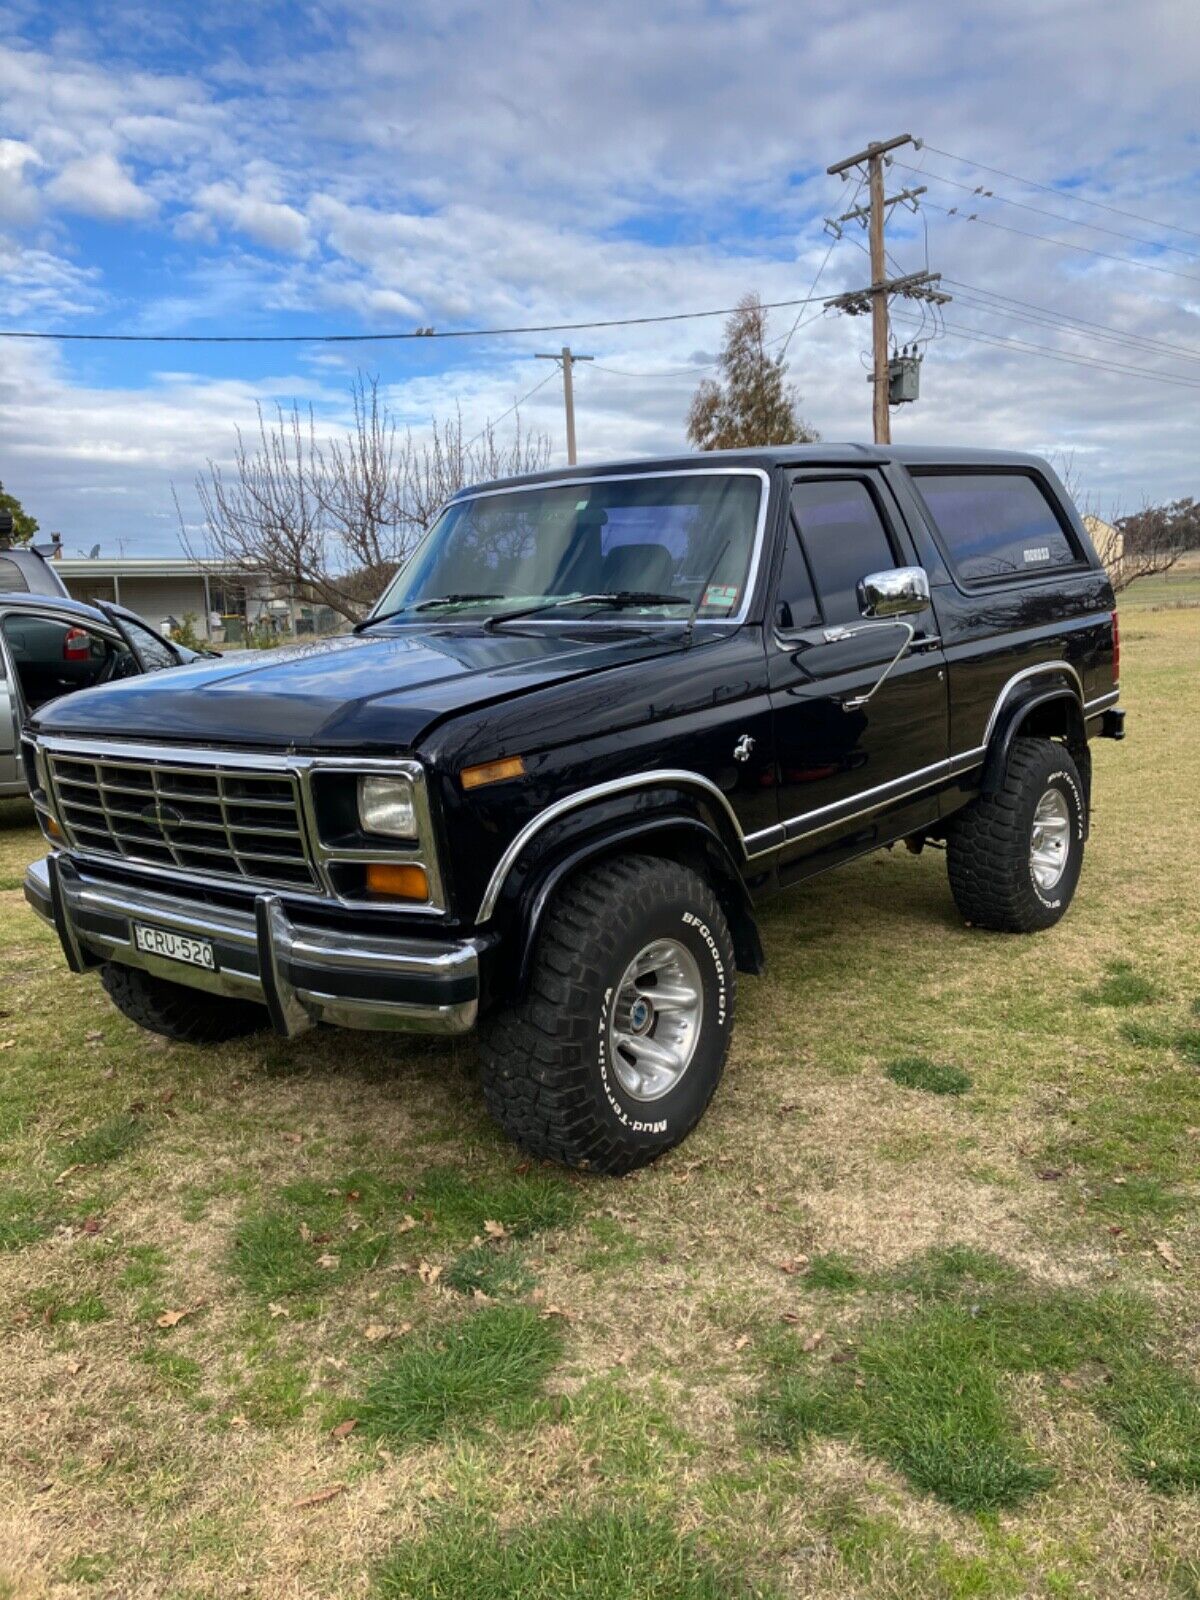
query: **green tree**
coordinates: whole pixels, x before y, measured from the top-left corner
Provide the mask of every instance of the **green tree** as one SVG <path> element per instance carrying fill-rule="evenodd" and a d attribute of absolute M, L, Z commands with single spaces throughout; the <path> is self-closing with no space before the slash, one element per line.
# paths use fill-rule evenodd
<path fill-rule="evenodd" d="M 26 512 L 17 498 L 4 490 L 3 484 L 0 482 L 0 518 L 5 512 L 12 516 L 11 542 L 15 544 L 28 543 L 39 530 L 38 520 Z"/>
<path fill-rule="evenodd" d="M 721 380 L 703 379 L 693 396 L 687 420 L 688 438 L 695 447 L 705 451 L 816 441 L 820 434 L 797 414 L 798 396 L 785 377 L 785 353 L 769 357 L 765 341 L 767 314 L 757 293 L 746 294 L 726 324 L 724 341 L 719 360 Z"/>

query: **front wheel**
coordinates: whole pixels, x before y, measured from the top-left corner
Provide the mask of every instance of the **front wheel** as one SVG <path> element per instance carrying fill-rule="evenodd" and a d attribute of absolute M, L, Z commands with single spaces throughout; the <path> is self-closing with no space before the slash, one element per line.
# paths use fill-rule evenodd
<path fill-rule="evenodd" d="M 529 994 L 522 1002 L 497 1014 L 487 1026 L 480 1043 L 483 1089 L 490 1113 L 514 1140 L 538 1156 L 615 1176 L 644 1165 L 680 1143 L 700 1119 L 720 1081 L 729 1047 L 735 995 L 734 954 L 728 927 L 717 898 L 702 877 L 674 862 L 650 857 L 625 857 L 606 862 L 567 884 L 553 899 L 539 937 Z"/>
<path fill-rule="evenodd" d="M 224 1042 L 269 1028 L 269 1017 L 265 1007 L 252 1002 L 227 998 L 167 980 L 138 968 L 107 961 L 100 969 L 100 980 L 111 1001 L 129 1019 L 142 1028 L 179 1042 L 203 1044 Z"/>
<path fill-rule="evenodd" d="M 1082 867 L 1086 826 L 1086 804 L 1079 772 L 1065 747 L 1048 739 L 1020 738 L 1014 740 L 1001 786 L 995 794 L 981 796 L 953 819 L 947 835 L 947 857 L 951 891 L 964 920 L 975 926 L 999 931 L 1028 932 L 1046 929 L 1058 921 L 1071 903 Z"/>

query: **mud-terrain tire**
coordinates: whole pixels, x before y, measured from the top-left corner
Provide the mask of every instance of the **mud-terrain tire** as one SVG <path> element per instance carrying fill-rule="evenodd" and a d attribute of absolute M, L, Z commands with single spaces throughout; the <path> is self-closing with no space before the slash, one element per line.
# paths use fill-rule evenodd
<path fill-rule="evenodd" d="M 522 1001 L 486 1019 L 480 1040 L 482 1086 L 489 1111 L 509 1136 L 533 1155 L 609 1175 L 619 1175 L 645 1165 L 679 1144 L 698 1123 L 719 1083 L 728 1053 L 735 1000 L 734 948 L 725 917 L 711 888 L 698 874 L 670 860 L 630 855 L 605 862 L 563 885 L 552 900 L 538 938 L 529 990 Z"/>
<path fill-rule="evenodd" d="M 1061 918 L 1071 903 L 1082 868 L 1087 819 L 1084 788 L 1076 765 L 1063 745 L 1041 738 L 1017 738 L 1012 744 L 1002 784 L 995 794 L 980 796 L 953 819 L 947 837 L 947 858 L 950 886 L 958 908 L 967 923 L 986 930 L 1026 933 L 1048 929 Z"/>
<path fill-rule="evenodd" d="M 137 968 L 107 961 L 100 969 L 100 980 L 110 999 L 125 1016 L 142 1028 L 180 1042 L 200 1044 L 219 1043 L 262 1031 L 270 1026 L 268 1012 L 264 1006 L 210 993 L 166 980 Z"/>

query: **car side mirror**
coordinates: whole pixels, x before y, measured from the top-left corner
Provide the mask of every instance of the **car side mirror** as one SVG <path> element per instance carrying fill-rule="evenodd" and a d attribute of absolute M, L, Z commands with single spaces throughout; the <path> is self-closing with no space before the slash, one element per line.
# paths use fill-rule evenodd
<path fill-rule="evenodd" d="M 862 579 L 858 585 L 858 599 L 862 614 L 869 618 L 888 618 L 921 613 L 930 603 L 930 588 L 927 574 L 923 568 L 914 566 L 896 568 L 871 574 Z"/>

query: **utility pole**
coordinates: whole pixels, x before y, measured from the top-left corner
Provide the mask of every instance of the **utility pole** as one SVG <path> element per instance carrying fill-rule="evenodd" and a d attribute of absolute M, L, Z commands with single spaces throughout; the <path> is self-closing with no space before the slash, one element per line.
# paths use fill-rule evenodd
<path fill-rule="evenodd" d="M 887 276 L 885 225 L 889 208 L 903 202 L 917 210 L 917 198 L 926 188 L 906 189 L 893 197 L 885 195 L 884 170 L 887 153 L 906 144 L 921 145 L 908 133 L 888 140 L 870 143 L 865 149 L 828 167 L 826 173 L 846 178 L 851 170 L 864 167 L 868 191 L 868 207 L 857 207 L 826 224 L 840 237 L 842 224 L 855 220 L 868 227 L 871 277 L 870 287 L 833 298 L 825 303 L 855 316 L 869 307 L 872 319 L 872 404 L 874 442 L 890 443 L 891 360 L 888 300 L 892 293 L 941 305 L 951 298 L 934 288 L 941 274 L 919 273 L 889 280 Z"/>
<path fill-rule="evenodd" d="M 869 224 L 869 241 L 872 290 L 873 402 L 873 423 L 875 443 L 891 443 L 887 368 L 889 349 L 889 323 L 887 294 L 881 287 L 886 279 L 883 159 L 877 146 L 868 158 L 870 219 Z"/>
<path fill-rule="evenodd" d="M 535 359 L 547 359 L 562 363 L 566 423 L 567 460 L 569 465 L 575 465 L 577 461 L 575 421 L 572 371 L 574 363 L 581 361 L 590 361 L 595 358 L 591 355 L 580 355 L 573 353 L 569 346 L 563 346 L 560 354 L 538 354 Z"/>

